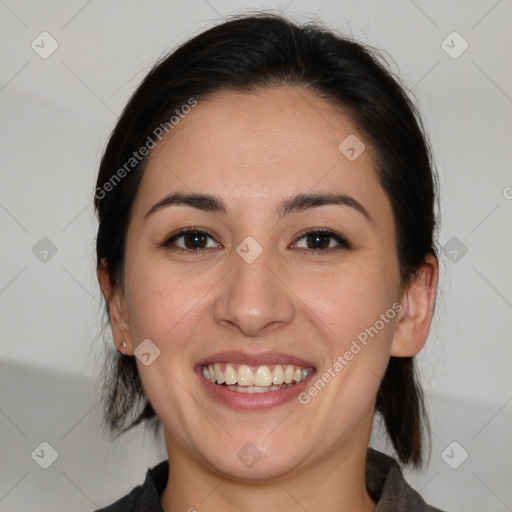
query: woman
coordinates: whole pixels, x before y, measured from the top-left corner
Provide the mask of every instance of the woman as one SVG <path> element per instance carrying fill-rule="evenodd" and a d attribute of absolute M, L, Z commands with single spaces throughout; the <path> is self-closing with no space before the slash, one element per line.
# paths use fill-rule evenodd
<path fill-rule="evenodd" d="M 428 144 L 415 109 L 398 82 L 367 48 L 315 25 L 298 26 L 279 16 L 263 14 L 234 18 L 191 39 L 155 66 L 129 101 L 111 137 L 101 163 L 95 197 L 99 221 L 97 241 L 98 277 L 106 303 L 117 352 L 106 374 L 106 421 L 113 432 L 122 432 L 144 421 L 163 426 L 168 459 L 148 471 L 144 484 L 102 511 L 254 510 L 435 511 L 404 480 L 396 460 L 368 447 L 375 412 L 381 415 L 399 461 L 419 467 L 423 460 L 423 430 L 428 428 L 421 389 L 416 380 L 413 359 L 427 340 L 437 289 L 438 267 L 434 237 L 436 182 Z"/>

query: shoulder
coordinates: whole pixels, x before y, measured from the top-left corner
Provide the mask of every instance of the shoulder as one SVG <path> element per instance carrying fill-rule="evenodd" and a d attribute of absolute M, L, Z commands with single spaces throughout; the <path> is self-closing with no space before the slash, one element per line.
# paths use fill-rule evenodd
<path fill-rule="evenodd" d="M 408 484 L 403 475 L 400 467 L 396 460 L 389 456 L 370 447 L 367 454 L 366 467 L 366 481 L 368 492 L 377 505 L 374 512 L 444 512 L 439 509 L 427 504 L 417 491 L 416 491 Z"/>
<path fill-rule="evenodd" d="M 97 510 L 94 512 L 163 512 L 160 503 L 160 498 L 167 484 L 169 467 L 167 459 L 147 471 L 144 483 L 132 489 L 129 493 L 113 503 L 103 508 Z"/>

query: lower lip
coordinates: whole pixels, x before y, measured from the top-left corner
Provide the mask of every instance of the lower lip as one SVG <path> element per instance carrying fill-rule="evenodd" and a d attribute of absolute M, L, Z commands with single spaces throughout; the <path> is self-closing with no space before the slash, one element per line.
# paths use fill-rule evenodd
<path fill-rule="evenodd" d="M 222 385 L 216 384 L 204 378 L 202 374 L 202 367 L 197 367 L 196 372 L 207 394 L 215 400 L 236 410 L 263 410 L 272 408 L 297 399 L 298 395 L 310 384 L 310 379 L 316 373 L 314 372 L 305 380 L 288 387 L 283 387 L 278 390 L 259 393 L 246 393 L 234 391 Z"/>

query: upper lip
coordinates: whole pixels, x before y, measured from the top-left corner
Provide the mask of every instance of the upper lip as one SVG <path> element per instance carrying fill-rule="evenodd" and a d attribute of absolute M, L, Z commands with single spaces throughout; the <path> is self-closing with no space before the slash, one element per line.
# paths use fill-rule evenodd
<path fill-rule="evenodd" d="M 284 365 L 288 364 L 298 366 L 305 368 L 315 368 L 311 362 L 292 355 L 279 352 L 248 353 L 239 351 L 222 351 L 207 356 L 197 363 L 198 366 L 214 363 L 231 363 L 244 364 L 253 366 L 270 365 L 276 365 L 274 364 Z"/>

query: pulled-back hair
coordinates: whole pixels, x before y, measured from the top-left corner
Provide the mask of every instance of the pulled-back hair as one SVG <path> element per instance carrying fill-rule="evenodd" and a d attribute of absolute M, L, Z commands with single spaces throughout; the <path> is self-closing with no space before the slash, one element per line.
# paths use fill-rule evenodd
<path fill-rule="evenodd" d="M 146 165 L 148 156 L 133 162 L 133 153 L 154 138 L 157 127 L 169 125 L 169 119 L 184 106 L 220 90 L 255 91 L 280 85 L 305 87 L 344 111 L 372 148 L 379 180 L 391 203 L 395 226 L 397 255 L 402 285 L 406 286 L 413 280 L 428 254 L 437 255 L 435 246 L 437 181 L 429 144 L 418 112 L 399 80 L 390 72 L 379 54 L 365 45 L 313 23 L 300 26 L 278 15 L 263 13 L 235 17 L 203 32 L 183 44 L 155 65 L 141 83 L 127 104 L 112 133 L 101 161 L 95 197 L 95 205 L 99 220 L 97 239 L 97 264 L 105 258 L 111 283 L 115 287 L 122 287 L 126 239 L 131 211 Z M 424 429 L 429 430 L 422 391 L 416 377 L 413 357 L 391 357 L 376 397 L 375 410 L 382 416 L 388 435 L 401 462 L 421 466 Z M 123 356 L 112 350 L 107 355 L 104 371 L 104 419 L 111 432 L 119 434 L 144 421 L 158 425 L 159 420 L 144 392 L 134 356 Z"/>

